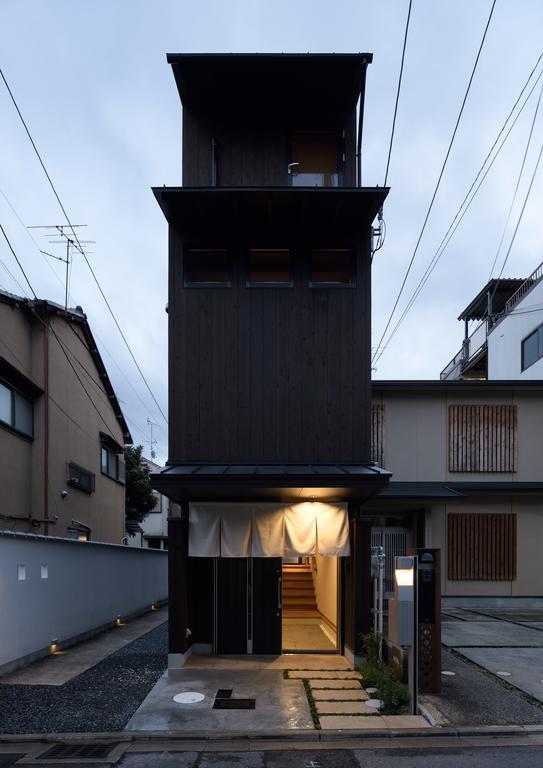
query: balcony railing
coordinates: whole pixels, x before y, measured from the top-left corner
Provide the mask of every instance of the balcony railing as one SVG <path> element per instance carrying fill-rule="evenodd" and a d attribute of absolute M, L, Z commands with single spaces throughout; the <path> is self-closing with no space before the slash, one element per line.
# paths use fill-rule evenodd
<path fill-rule="evenodd" d="M 463 343 L 463 345 L 461 349 L 443 370 L 440 375 L 440 379 L 452 379 L 459 378 L 463 368 L 485 345 L 487 337 L 487 321 L 483 320 Z"/>
<path fill-rule="evenodd" d="M 503 316 L 507 315 L 513 308 L 543 277 L 543 262 L 542 262 L 510 298 L 506 303 Z"/>

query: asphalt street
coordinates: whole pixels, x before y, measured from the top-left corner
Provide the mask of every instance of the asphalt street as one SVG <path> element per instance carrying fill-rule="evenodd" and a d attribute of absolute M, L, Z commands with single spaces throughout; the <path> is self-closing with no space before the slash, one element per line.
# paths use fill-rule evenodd
<path fill-rule="evenodd" d="M 475 768 L 543 768 L 543 749 L 539 744 L 530 746 L 456 747 L 409 747 L 378 749 L 284 749 L 264 751 L 244 751 L 130 752 L 125 754 L 116 764 L 119 768 L 401 768 Z M 14 767 L 24 754 L 20 752 L 11 754 L 0 754 L 0 768 Z M 53 764 L 38 761 L 25 764 L 43 768 L 53 768 Z M 81 768 L 81 762 L 63 763 L 66 768 Z M 87 763 L 87 768 L 102 768 L 106 763 Z"/>

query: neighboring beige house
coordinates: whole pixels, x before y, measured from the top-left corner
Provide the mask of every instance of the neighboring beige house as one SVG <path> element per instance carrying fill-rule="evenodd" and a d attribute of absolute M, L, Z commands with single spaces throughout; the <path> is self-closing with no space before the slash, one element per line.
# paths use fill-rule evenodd
<path fill-rule="evenodd" d="M 126 539 L 127 545 L 134 547 L 139 547 L 168 550 L 168 518 L 170 506 L 170 501 L 167 497 L 153 489 L 153 494 L 156 500 L 156 504 L 153 510 L 145 517 L 143 521 L 135 526 L 127 524 Z M 143 456 L 141 461 L 149 468 L 150 472 L 155 472 L 164 468 Z M 132 536 L 128 531 L 132 531 Z"/>
<path fill-rule="evenodd" d="M 66 310 L 51 302 L 25 299 L 0 291 L 0 475 L 1 500 L 0 509 L 0 529 L 121 544 L 124 531 L 124 475 L 123 444 L 133 442 L 82 307 Z"/>
<path fill-rule="evenodd" d="M 541 544 L 543 537 L 543 381 L 451 381 L 374 381 L 372 422 L 374 459 L 393 474 L 390 487 L 365 507 L 374 515 L 374 533 L 388 533 L 389 542 L 399 541 L 401 546 L 425 546 L 441 548 L 442 554 L 442 596 L 513 597 L 543 596 L 543 566 L 541 560 Z"/>

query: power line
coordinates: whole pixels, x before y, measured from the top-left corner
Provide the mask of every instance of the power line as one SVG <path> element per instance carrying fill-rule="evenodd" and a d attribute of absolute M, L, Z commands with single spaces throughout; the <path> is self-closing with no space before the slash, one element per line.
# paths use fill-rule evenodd
<path fill-rule="evenodd" d="M 391 132 L 384 182 L 383 186 L 386 187 L 388 176 L 391 157 L 394 137 L 396 120 L 399 100 L 401 88 L 405 56 L 412 5 L 412 0 L 409 0 L 408 10 L 404 36 L 400 68 L 397 89 L 394 111 Z"/>
<path fill-rule="evenodd" d="M 76 233 L 72 225 L 65 208 L 59 196 L 30 132 L 8 83 L 1 68 L 0 69 L 0 74 L 25 130 L 53 192 L 71 230 L 76 244 L 87 265 L 112 318 L 123 340 L 136 367 L 164 421 L 168 424 L 167 418 L 152 390 L 134 354 L 102 288 L 86 254 L 80 243 Z"/>
<path fill-rule="evenodd" d="M 414 249 L 404 277 L 390 314 L 380 339 L 377 345 L 377 349 L 379 350 L 392 320 L 407 281 L 409 275 L 429 219 L 442 179 L 456 135 L 467 100 L 478 64 L 497 0 L 493 0 L 491 8 L 468 83 L 456 122 L 434 191 L 429 205 Z M 373 356 L 372 363 L 373 363 L 376 355 Z"/>
<path fill-rule="evenodd" d="M 526 98 L 519 109 L 495 153 L 485 170 L 486 165 L 490 157 L 522 97 L 537 67 L 543 56 L 542 52 L 533 68 L 491 147 L 439 245 L 396 324 L 390 333 L 385 345 L 376 348 L 373 362 L 377 363 L 385 351 L 413 305 L 422 291 L 432 273 L 455 233 L 494 164 L 536 87 L 543 76 L 543 70 L 541 70 L 534 82 Z"/>
<path fill-rule="evenodd" d="M 543 92 L 543 86 L 539 94 L 530 128 L 524 153 L 515 188 L 498 247 L 489 275 L 489 280 L 491 279 L 494 268 L 498 259 L 505 236 L 511 215 L 518 192 L 526 161 L 535 125 Z M 498 278 L 498 283 L 503 272 L 505 266 L 505 262 Z M 498 284 L 497 282 L 494 294 Z"/>

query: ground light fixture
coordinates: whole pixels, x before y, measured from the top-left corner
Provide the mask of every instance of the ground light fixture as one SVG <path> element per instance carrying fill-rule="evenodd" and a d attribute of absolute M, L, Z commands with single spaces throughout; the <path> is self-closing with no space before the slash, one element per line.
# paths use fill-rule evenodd
<path fill-rule="evenodd" d="M 51 654 L 56 654 L 58 651 L 58 641 L 56 638 L 51 640 L 50 646 L 50 650 Z"/>
<path fill-rule="evenodd" d="M 116 623 L 115 621 L 117 627 L 121 627 L 125 625 L 124 624 L 120 615 L 117 615 L 116 619 Z"/>
<path fill-rule="evenodd" d="M 418 649 L 417 574 L 418 560 L 417 556 L 399 556 L 395 558 L 394 569 L 395 588 L 394 596 L 389 602 L 389 635 L 391 640 L 395 645 L 405 648 L 408 654 L 408 678 L 410 697 L 410 713 L 416 716 L 418 708 L 417 696 L 418 690 Z"/>

